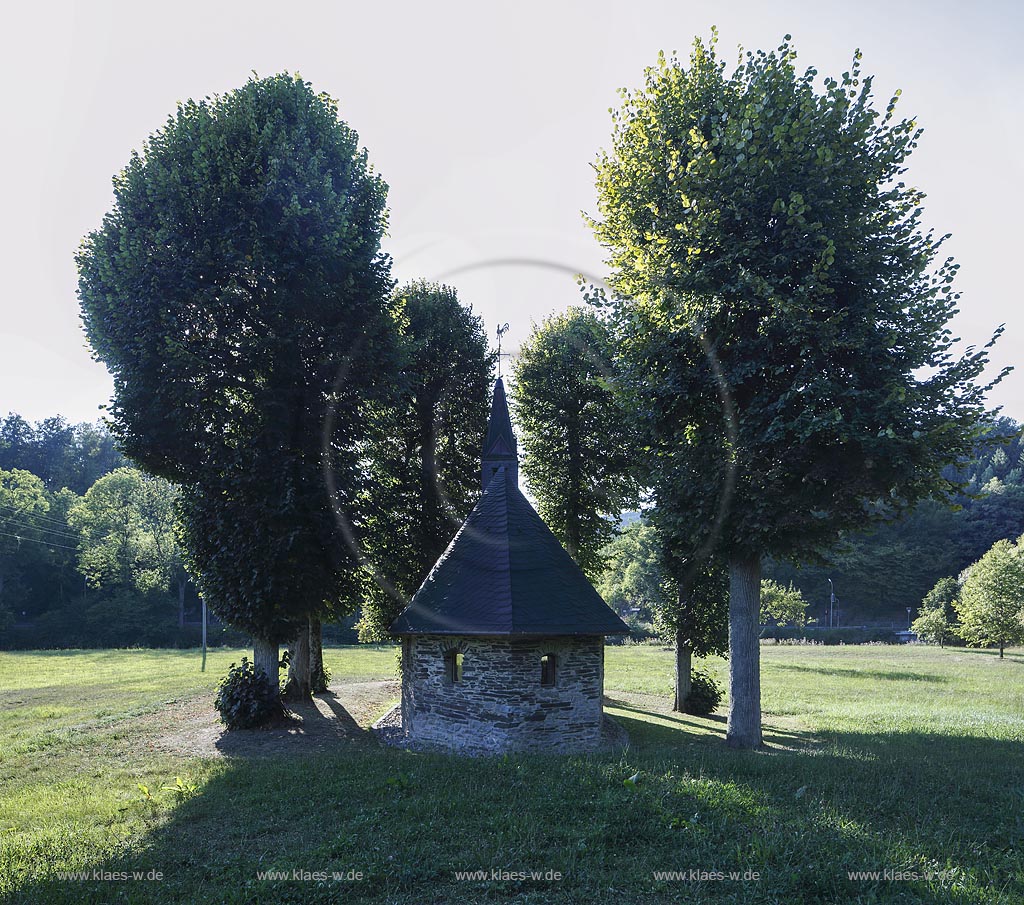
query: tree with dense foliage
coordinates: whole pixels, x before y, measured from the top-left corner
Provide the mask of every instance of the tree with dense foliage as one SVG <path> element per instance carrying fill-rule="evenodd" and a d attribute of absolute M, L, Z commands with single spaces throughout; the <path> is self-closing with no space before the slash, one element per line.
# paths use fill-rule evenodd
<path fill-rule="evenodd" d="M 1015 543 L 1008 540 L 999 540 L 968 570 L 955 605 L 960 621 L 958 632 L 969 644 L 979 646 L 998 645 L 1001 660 L 1007 645 L 1024 643 L 1024 536 Z"/>
<path fill-rule="evenodd" d="M 615 369 L 612 337 L 605 322 L 589 310 L 572 307 L 534 327 L 515 359 L 513 405 L 520 442 L 524 451 L 522 470 L 542 518 L 588 576 L 595 580 L 603 571 L 602 550 L 614 535 L 619 514 L 636 503 L 637 483 L 635 476 L 636 455 L 629 423 L 613 391 Z"/>
<path fill-rule="evenodd" d="M 134 468 L 122 467 L 98 480 L 68 513 L 69 524 L 80 532 L 79 555 L 80 570 L 92 586 L 131 589 L 146 593 L 157 590 L 164 591 L 178 579 L 181 557 L 175 539 L 175 522 L 174 504 L 177 489 L 164 479 L 148 475 Z"/>
<path fill-rule="evenodd" d="M 23 544 L 31 543 L 60 542 L 53 531 L 47 531 L 46 526 L 50 523 L 42 521 L 50 509 L 43 482 L 36 476 L 22 469 L 0 470 L 0 607 L 10 614 L 10 607 L 5 607 L 4 592 L 12 560 Z"/>
<path fill-rule="evenodd" d="M 381 408 L 368 458 L 370 478 L 366 497 L 366 551 L 370 564 L 368 585 L 359 627 L 361 640 L 378 641 L 390 638 L 388 628 L 408 602 L 469 513 L 480 494 L 480 452 L 488 415 L 493 358 L 482 319 L 460 301 L 454 288 L 418 280 L 400 288 L 395 294 L 397 313 L 402 325 L 401 378 L 394 400 Z"/>
<path fill-rule="evenodd" d="M 0 470 L 22 469 L 31 472 L 41 478 L 48 489 L 54 492 L 66 486 L 81 495 L 102 476 L 128 463 L 117 449 L 113 437 L 103 424 L 83 423 L 71 426 L 60 416 L 48 418 L 31 425 L 20 415 L 10 413 L 0 421 Z"/>
<path fill-rule="evenodd" d="M 660 538 L 655 528 L 642 519 L 624 527 L 602 552 L 605 568 L 596 586 L 603 599 L 623 618 L 634 617 L 641 621 L 654 622 L 666 610 L 671 593 L 661 560 Z"/>
<path fill-rule="evenodd" d="M 761 745 L 758 622 L 762 559 L 814 559 L 848 532 L 875 518 L 908 510 L 925 496 L 947 497 L 956 487 L 941 470 L 968 458 L 985 408 L 980 377 L 988 359 L 984 348 L 956 356 L 947 323 L 957 310 L 953 282 L 958 264 L 939 258 L 942 240 L 921 231 L 922 194 L 899 179 L 921 133 L 913 121 L 894 119 L 895 96 L 882 114 L 872 106 L 872 79 L 861 72 L 859 51 L 849 71 L 816 89 L 817 71 L 798 72 L 789 38 L 776 51 L 748 53 L 728 75 L 711 44 L 697 40 L 688 65 L 662 57 L 614 116 L 613 146 L 596 161 L 600 218 L 593 223 L 598 238 L 610 251 L 612 310 L 623 337 L 624 381 L 655 464 L 652 482 L 664 532 L 696 558 L 715 553 L 728 561 L 730 577 L 730 702 L 727 743 L 744 749 Z"/>
<path fill-rule="evenodd" d="M 864 530 L 850 532 L 817 563 L 794 564 L 771 560 L 764 565 L 767 576 L 781 583 L 794 583 L 821 613 L 828 599 L 828 577 L 842 590 L 846 619 L 875 619 L 904 613 L 907 607 L 915 607 L 943 576 L 956 575 L 981 557 L 997 540 L 1015 538 L 1024 532 L 1024 473 L 1021 468 L 1021 427 L 1010 418 L 1003 417 L 979 425 L 980 437 L 969 459 L 944 471 L 947 478 L 964 486 L 954 497 L 955 509 L 934 500 L 923 500 L 907 517 L 887 519 Z"/>
<path fill-rule="evenodd" d="M 667 565 L 663 538 L 649 518 L 656 518 L 657 513 L 648 513 L 648 519 L 628 525 L 604 550 L 605 571 L 597 587 L 607 603 L 624 616 L 629 608 L 639 608 L 639 615 L 652 619 L 660 634 L 673 641 L 675 654 L 673 710 L 680 712 L 691 712 L 687 703 L 692 688 L 693 658 L 725 653 L 727 645 L 726 623 L 728 595 L 726 572 L 712 561 L 696 571 L 686 564 L 677 564 L 674 570 Z"/>
<path fill-rule="evenodd" d="M 911 625 L 911 629 L 923 640 L 938 643 L 941 648 L 953 634 L 956 621 L 956 608 L 960 593 L 959 581 L 952 577 L 944 577 L 938 581 L 923 599 L 917 617 Z"/>
<path fill-rule="evenodd" d="M 673 596 L 669 599 L 667 607 L 659 614 L 658 623 L 664 627 L 664 633 L 674 640 L 674 691 L 673 710 L 680 712 L 692 712 L 689 705 L 693 674 L 692 658 L 728 654 L 728 612 L 729 592 L 728 571 L 720 560 L 713 558 L 703 558 L 674 563 L 671 553 L 663 553 L 667 563 L 666 569 L 672 577 Z"/>
<path fill-rule="evenodd" d="M 389 260 L 379 249 L 386 226 L 386 185 L 371 169 L 354 131 L 338 119 L 336 103 L 296 76 L 286 75 L 251 79 L 244 87 L 212 99 L 184 102 L 114 181 L 115 207 L 84 241 L 77 258 L 83 321 L 95 354 L 111 371 L 116 389 L 109 420 L 124 452 L 148 471 L 181 485 L 182 536 L 191 568 L 215 613 L 254 638 L 256 668 L 276 682 L 279 643 L 303 634 L 311 616 L 349 611 L 358 600 L 360 558 L 348 538 L 358 520 L 354 507 L 361 491 L 360 447 L 367 435 L 366 407 L 394 375 Z"/>
<path fill-rule="evenodd" d="M 963 564 L 977 561 L 997 540 L 1012 539 L 1024 534 L 1024 481 L 1010 484 L 994 476 L 978 489 L 972 499 L 961 502 L 962 510 L 951 534 L 958 554 L 958 560 L 949 571 L 959 571 Z"/>
<path fill-rule="evenodd" d="M 790 625 L 801 626 L 806 624 L 807 603 L 801 592 L 792 585 L 784 586 L 769 579 L 763 579 L 760 588 L 760 620 L 762 624 Z"/>

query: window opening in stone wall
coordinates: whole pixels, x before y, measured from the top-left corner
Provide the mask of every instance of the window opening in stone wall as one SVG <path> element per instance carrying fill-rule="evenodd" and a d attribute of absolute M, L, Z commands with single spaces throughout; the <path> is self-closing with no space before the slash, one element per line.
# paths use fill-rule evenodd
<path fill-rule="evenodd" d="M 448 651 L 445 655 L 445 666 L 446 680 L 450 683 L 457 683 L 462 680 L 463 664 L 463 654 L 454 650 Z"/>
<path fill-rule="evenodd" d="M 554 686 L 556 679 L 556 654 L 544 654 L 541 659 L 541 686 Z"/>

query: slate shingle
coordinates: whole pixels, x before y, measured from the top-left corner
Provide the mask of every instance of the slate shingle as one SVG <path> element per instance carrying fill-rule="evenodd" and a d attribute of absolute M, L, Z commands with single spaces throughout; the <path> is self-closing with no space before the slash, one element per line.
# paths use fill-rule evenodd
<path fill-rule="evenodd" d="M 515 484 L 506 470 L 501 469 L 405 610 L 390 627 L 393 634 L 514 635 L 604 635 L 629 632 L 622 620 L 609 608 Z"/>
<path fill-rule="evenodd" d="M 391 625 L 392 634 L 515 635 L 603 635 L 628 633 L 628 628 L 607 605 L 518 488 L 517 444 L 511 425 L 503 381 L 497 379 L 482 457 L 483 495 L 406 608 Z"/>

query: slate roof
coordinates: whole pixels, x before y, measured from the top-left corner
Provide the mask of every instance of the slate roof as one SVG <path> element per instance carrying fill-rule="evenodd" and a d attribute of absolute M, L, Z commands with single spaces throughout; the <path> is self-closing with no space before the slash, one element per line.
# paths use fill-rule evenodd
<path fill-rule="evenodd" d="M 497 457 L 515 457 L 517 453 L 517 444 L 512 428 L 503 381 L 500 377 L 496 380 L 487 432 L 483 447 L 483 459 Z"/>
<path fill-rule="evenodd" d="M 629 627 L 609 608 L 512 480 L 511 472 L 503 468 L 493 478 L 478 503 L 410 603 L 390 627 L 393 634 L 514 635 L 547 636 L 626 634 Z"/>

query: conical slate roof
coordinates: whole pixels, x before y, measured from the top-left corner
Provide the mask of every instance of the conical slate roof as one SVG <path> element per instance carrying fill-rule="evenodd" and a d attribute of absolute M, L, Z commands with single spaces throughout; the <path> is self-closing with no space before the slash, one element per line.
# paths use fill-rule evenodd
<path fill-rule="evenodd" d="M 619 617 L 609 608 L 505 471 L 501 469 L 405 610 L 390 627 L 393 634 L 514 635 L 594 635 L 625 634 L 629 630 Z"/>
<path fill-rule="evenodd" d="M 408 605 L 391 626 L 392 634 L 515 635 L 601 635 L 629 633 L 627 626 L 607 605 L 518 488 L 517 451 L 502 380 L 497 380 L 482 458 L 484 494 Z"/>
<path fill-rule="evenodd" d="M 517 453 L 517 445 L 512 428 L 503 381 L 499 376 L 495 385 L 487 433 L 483 448 L 483 458 L 498 457 L 514 457 Z"/>

